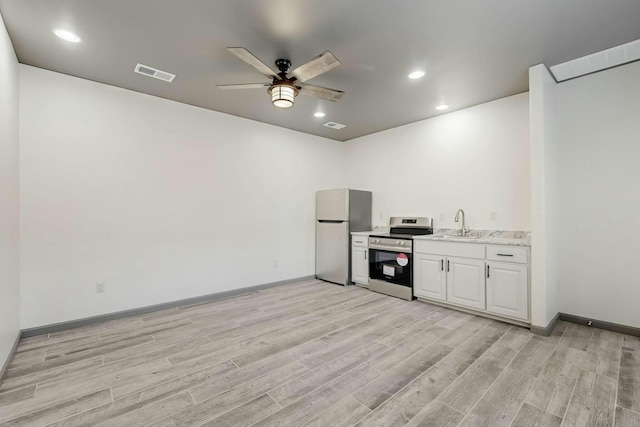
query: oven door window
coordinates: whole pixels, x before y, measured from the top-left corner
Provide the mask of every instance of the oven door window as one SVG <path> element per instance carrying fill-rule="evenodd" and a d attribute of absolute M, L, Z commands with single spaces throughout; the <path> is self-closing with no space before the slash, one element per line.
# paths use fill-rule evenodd
<path fill-rule="evenodd" d="M 401 253 L 375 249 L 370 249 L 370 278 L 381 280 L 396 284 L 410 287 L 412 286 L 411 273 L 411 263 L 412 253 Z"/>

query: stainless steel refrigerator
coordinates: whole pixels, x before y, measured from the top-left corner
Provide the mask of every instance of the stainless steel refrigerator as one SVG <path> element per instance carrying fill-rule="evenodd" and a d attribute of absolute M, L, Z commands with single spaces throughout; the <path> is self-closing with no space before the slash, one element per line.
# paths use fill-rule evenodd
<path fill-rule="evenodd" d="M 371 230 L 372 204 L 372 192 L 346 189 L 318 191 L 316 197 L 316 278 L 343 285 L 351 284 L 350 239 L 352 231 L 366 231 Z"/>

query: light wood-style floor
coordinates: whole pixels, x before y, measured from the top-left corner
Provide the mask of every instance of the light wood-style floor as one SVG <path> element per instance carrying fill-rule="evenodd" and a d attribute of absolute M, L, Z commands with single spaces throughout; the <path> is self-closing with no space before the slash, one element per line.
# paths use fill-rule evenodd
<path fill-rule="evenodd" d="M 525 329 L 419 302 L 404 301 L 356 287 L 342 287 L 317 280 L 260 291 L 217 302 L 174 309 L 21 340 L 5 381 L 0 386 L 0 425 L 113 426 L 180 426 L 195 425 L 218 426 L 339 426 L 621 426 L 640 425 L 640 338 L 561 322 L 550 337 L 535 336 Z"/>

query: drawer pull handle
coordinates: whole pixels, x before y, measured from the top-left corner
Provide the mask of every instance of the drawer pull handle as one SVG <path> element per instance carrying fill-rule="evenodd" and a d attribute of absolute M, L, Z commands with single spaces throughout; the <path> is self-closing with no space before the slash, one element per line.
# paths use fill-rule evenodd
<path fill-rule="evenodd" d="M 497 256 L 511 257 L 515 256 L 512 254 L 504 254 L 498 253 Z"/>

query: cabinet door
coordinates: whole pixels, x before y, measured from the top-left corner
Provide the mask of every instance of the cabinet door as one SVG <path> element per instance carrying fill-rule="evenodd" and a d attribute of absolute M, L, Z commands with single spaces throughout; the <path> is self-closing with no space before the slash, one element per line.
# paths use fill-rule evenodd
<path fill-rule="evenodd" d="M 472 259 L 450 257 L 446 260 L 447 278 L 447 301 L 464 306 L 476 309 L 485 310 L 485 261 Z"/>
<path fill-rule="evenodd" d="M 526 265 L 496 262 L 488 262 L 487 295 L 487 311 L 493 313 L 525 320 L 528 320 L 528 270 Z"/>
<path fill-rule="evenodd" d="M 368 261 L 368 248 L 364 247 L 356 246 L 352 246 L 352 281 L 359 284 L 368 285 L 368 278 L 369 272 Z"/>
<path fill-rule="evenodd" d="M 444 270 L 445 257 L 435 255 L 419 254 L 415 254 L 413 270 L 414 274 L 414 296 L 438 300 L 446 301 L 446 274 Z"/>

